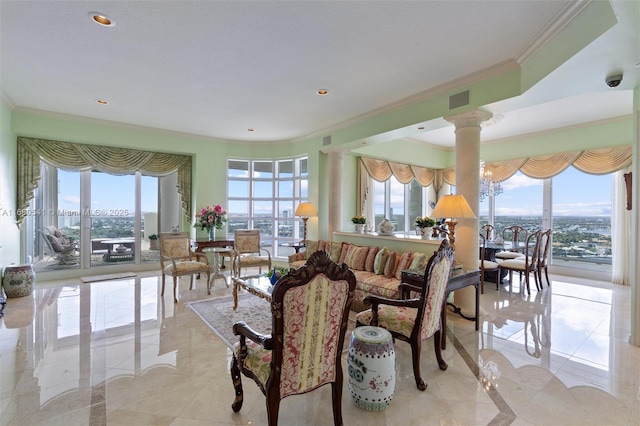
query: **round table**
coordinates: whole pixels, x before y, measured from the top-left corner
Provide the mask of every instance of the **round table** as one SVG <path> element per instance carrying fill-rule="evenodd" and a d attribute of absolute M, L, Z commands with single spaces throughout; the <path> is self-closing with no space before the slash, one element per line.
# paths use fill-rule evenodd
<path fill-rule="evenodd" d="M 229 287 L 229 284 L 227 280 L 225 275 L 221 272 L 220 263 L 220 253 L 226 253 L 230 252 L 233 248 L 225 247 L 212 247 L 208 250 L 214 253 L 213 273 L 209 285 L 211 289 L 216 279 L 222 278 L 224 281 L 226 286 Z"/>
<path fill-rule="evenodd" d="M 396 375 L 395 352 L 392 336 L 386 329 L 372 326 L 361 326 L 354 329 L 351 336 L 347 357 L 348 380 L 350 393 L 354 402 L 359 408 L 369 411 L 382 411 L 388 407 L 394 395 Z"/>

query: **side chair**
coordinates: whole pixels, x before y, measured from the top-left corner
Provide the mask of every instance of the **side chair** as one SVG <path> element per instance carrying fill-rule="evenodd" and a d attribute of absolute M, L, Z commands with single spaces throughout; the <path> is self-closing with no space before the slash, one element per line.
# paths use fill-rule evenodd
<path fill-rule="evenodd" d="M 480 232 L 485 239 L 490 241 L 494 241 L 493 240 L 496 234 L 496 228 L 492 225 L 490 224 L 486 224 L 481 227 L 481 231 Z"/>
<path fill-rule="evenodd" d="M 349 309 L 353 299 L 356 282 L 354 273 L 344 264 L 338 266 L 325 251 L 315 251 L 305 265 L 281 277 L 273 288 L 271 305 L 272 317 L 272 335 L 258 334 L 244 322 L 238 322 L 233 325 L 233 333 L 241 337 L 234 347 L 230 369 L 235 392 L 235 398 L 231 408 L 237 413 L 243 405 L 243 392 L 241 374 L 254 380 L 266 398 L 268 425 L 277 425 L 280 401 L 288 396 L 310 392 L 328 383 L 332 386 L 332 398 L 334 425 L 343 425 L 341 408 L 343 379 L 341 358 L 347 326 Z"/>
<path fill-rule="evenodd" d="M 501 275 L 497 274 L 499 268 L 499 264 L 491 260 L 487 259 L 486 248 L 486 239 L 483 233 L 479 234 L 480 242 L 480 254 L 479 263 L 481 286 L 481 294 L 484 294 L 484 290 L 485 272 L 496 272 L 497 275 L 498 285 L 500 280 L 500 276 Z"/>
<path fill-rule="evenodd" d="M 518 225 L 514 225 L 509 227 L 504 228 L 502 232 L 502 237 L 504 242 L 511 241 L 511 249 L 498 252 L 495 255 L 496 260 L 501 261 L 499 260 L 515 259 L 525 256 L 520 251 L 520 243 L 526 241 L 528 234 L 526 229 Z"/>
<path fill-rule="evenodd" d="M 399 284 L 403 299 L 391 299 L 373 295 L 365 296 L 364 303 L 371 306 L 371 310 L 362 311 L 356 315 L 356 326 L 368 325 L 381 327 L 387 329 L 394 339 L 408 342 L 411 346 L 414 376 L 417 387 L 422 392 L 428 387 L 420 372 L 420 358 L 422 341 L 433 336 L 436 356 L 440 370 L 446 370 L 448 366 L 442 355 L 441 335 L 442 331 L 441 313 L 445 303 L 445 292 L 454 258 L 454 252 L 448 240 L 443 240 L 439 248 L 429 260 L 425 270 L 424 283 L 422 288 L 405 283 Z M 410 292 L 417 292 L 418 297 L 409 299 Z"/>
<path fill-rule="evenodd" d="M 526 241 L 525 254 L 524 256 L 518 258 L 505 260 L 499 263 L 499 276 L 502 270 L 505 270 L 509 272 L 509 277 L 510 285 L 513 286 L 513 278 L 512 276 L 514 271 L 519 273 L 520 283 L 522 280 L 522 275 L 525 274 L 525 279 L 527 294 L 530 294 L 530 274 L 533 273 L 536 289 L 540 289 L 538 282 L 538 260 L 540 253 L 540 246 L 542 231 L 539 230 L 529 234 Z M 495 287 L 498 288 L 498 283 Z"/>
<path fill-rule="evenodd" d="M 210 288 L 211 267 L 209 263 L 208 258 L 205 253 L 198 253 L 191 250 L 191 240 L 188 232 L 178 233 L 168 232 L 159 234 L 160 244 L 160 262 L 162 273 L 162 283 L 161 296 L 164 296 L 165 282 L 165 278 L 167 274 L 173 277 L 173 289 L 174 303 L 177 303 L 177 277 L 186 275 L 190 275 L 190 285 L 189 290 L 193 288 L 193 274 L 206 273 L 207 292 L 211 295 Z"/>
<path fill-rule="evenodd" d="M 261 246 L 260 237 L 260 230 L 235 230 L 234 235 L 233 266 L 232 272 L 234 276 L 241 277 L 241 272 L 242 268 L 255 267 L 259 267 L 259 273 L 262 273 L 262 267 L 266 267 L 267 270 L 270 270 L 272 265 L 270 252 Z"/>
<path fill-rule="evenodd" d="M 549 257 L 551 246 L 553 230 L 551 228 L 542 233 L 541 238 L 540 247 L 540 253 L 538 261 L 538 277 L 540 284 L 541 289 L 542 287 L 542 270 L 544 272 L 548 287 L 550 283 L 548 272 Z"/>

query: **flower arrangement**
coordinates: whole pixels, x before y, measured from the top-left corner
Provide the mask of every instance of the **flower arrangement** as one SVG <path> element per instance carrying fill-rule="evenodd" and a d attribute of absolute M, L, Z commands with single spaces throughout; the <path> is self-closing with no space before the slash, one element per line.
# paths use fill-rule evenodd
<path fill-rule="evenodd" d="M 364 216 L 356 215 L 357 216 L 353 216 L 351 220 L 353 224 L 364 224 L 366 223 L 366 219 Z"/>
<path fill-rule="evenodd" d="M 435 220 L 427 216 L 423 217 L 418 216 L 415 221 L 416 226 L 420 228 L 425 228 L 432 227 L 436 224 Z"/>
<path fill-rule="evenodd" d="M 209 232 L 213 229 L 221 230 L 227 220 L 226 215 L 227 211 L 223 209 L 220 205 L 210 206 L 209 205 L 199 211 L 196 215 L 196 222 L 193 227 L 200 227 L 201 230 L 207 229 Z"/>

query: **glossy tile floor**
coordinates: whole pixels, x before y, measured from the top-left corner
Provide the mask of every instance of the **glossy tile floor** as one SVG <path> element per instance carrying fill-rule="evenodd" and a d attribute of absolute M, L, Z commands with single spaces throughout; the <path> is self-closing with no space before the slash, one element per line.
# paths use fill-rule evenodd
<path fill-rule="evenodd" d="M 229 373 L 230 351 L 185 303 L 189 301 L 230 294 L 218 279 L 212 296 L 207 296 L 203 279 L 196 282 L 195 290 L 188 290 L 188 279 L 179 283 L 179 304 L 173 304 L 170 284 L 164 297 L 160 297 L 160 278 L 154 274 L 140 274 L 134 278 L 93 283 L 67 282 L 39 282 L 33 297 L 9 298 L 0 326 L 0 425 L 147 425 L 180 424 L 185 425 L 266 424 L 265 399 L 253 382 L 244 378 L 245 402 L 241 411 L 235 414 L 230 407 L 234 394 Z M 397 342 L 397 385 L 392 405 L 382 413 L 359 410 L 350 399 L 346 378 L 343 393 L 343 420 L 348 425 L 640 425 L 640 349 L 627 343 L 630 330 L 630 288 L 552 275 L 552 286 L 527 297 L 503 287 L 497 292 L 490 283 L 482 297 L 481 332 L 475 332 L 473 324 L 450 312 L 448 319 L 448 343 L 444 355 L 450 367 L 444 372 L 437 368 L 431 339 L 423 344 L 422 369 L 429 387 L 423 392 L 417 391 L 412 374 L 410 348 L 403 342 Z M 281 402 L 280 421 L 282 425 L 332 425 L 329 385 L 308 394 L 286 398 Z"/>

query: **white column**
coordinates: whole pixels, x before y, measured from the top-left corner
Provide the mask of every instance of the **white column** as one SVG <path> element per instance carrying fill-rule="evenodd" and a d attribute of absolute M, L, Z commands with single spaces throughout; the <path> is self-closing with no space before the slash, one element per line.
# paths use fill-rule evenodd
<path fill-rule="evenodd" d="M 463 195 L 478 218 L 479 212 L 479 187 L 480 143 L 481 123 L 492 117 L 492 113 L 482 110 L 476 110 L 451 116 L 443 117 L 455 125 L 456 145 L 456 194 Z M 478 219 L 464 219 L 456 218 L 459 222 L 455 230 L 456 242 L 455 261 L 462 264 L 464 269 L 478 269 L 479 249 L 478 236 L 479 230 Z M 460 307 L 465 315 L 472 316 L 476 315 L 475 310 L 475 290 L 470 287 L 454 292 L 455 304 Z"/>
<path fill-rule="evenodd" d="M 329 204 L 328 239 L 333 240 L 333 232 L 341 230 L 342 213 L 343 209 L 342 201 L 343 187 L 344 152 L 336 150 L 328 152 L 329 164 Z"/>

